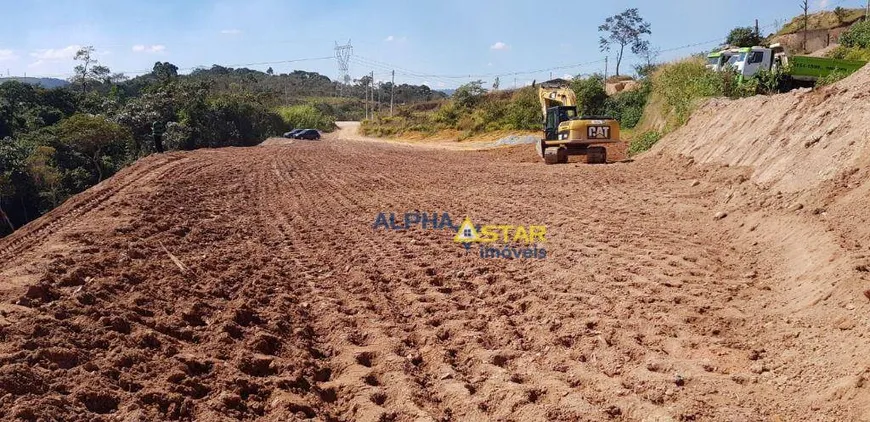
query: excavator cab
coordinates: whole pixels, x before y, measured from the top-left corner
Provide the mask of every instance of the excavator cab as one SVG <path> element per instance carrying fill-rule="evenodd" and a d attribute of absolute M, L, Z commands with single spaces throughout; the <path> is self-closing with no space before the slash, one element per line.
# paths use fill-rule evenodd
<path fill-rule="evenodd" d="M 544 124 L 545 140 L 558 140 L 559 125 L 563 122 L 577 118 L 577 106 L 557 106 L 548 108 L 546 118 Z"/>

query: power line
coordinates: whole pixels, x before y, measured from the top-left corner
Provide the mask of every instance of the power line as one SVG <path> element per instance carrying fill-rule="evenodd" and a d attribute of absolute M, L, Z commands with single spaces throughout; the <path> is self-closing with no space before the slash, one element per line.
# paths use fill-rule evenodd
<path fill-rule="evenodd" d="M 457 80 L 466 79 L 485 78 L 528 75 L 543 73 L 559 70 L 579 68 L 604 62 L 604 59 L 597 60 L 586 62 L 532 70 L 508 72 L 498 72 L 474 74 L 428 74 L 414 71 L 373 59 L 356 55 L 352 58 L 364 66 L 369 66 L 385 70 L 396 69 L 397 74 L 418 80 L 433 80 L 438 81 L 447 85 L 455 85 Z"/>
<path fill-rule="evenodd" d="M 441 83 L 448 84 L 452 84 L 455 82 L 435 76 L 431 77 L 425 77 L 416 73 L 400 67 L 388 64 L 371 59 L 369 59 L 359 56 L 354 56 L 352 60 L 365 67 L 369 67 L 391 72 L 398 69 L 397 73 L 404 76 L 417 80 L 425 82 L 429 80 L 434 80 Z"/>
<path fill-rule="evenodd" d="M 387 66 L 391 66 L 397 69 L 406 71 L 405 75 L 428 78 L 456 79 L 483 78 L 501 76 L 516 76 L 548 72 L 551 71 L 582 67 L 590 65 L 604 62 L 604 59 L 597 60 L 574 64 L 558 66 L 540 69 L 524 71 L 506 72 L 483 73 L 477 74 L 455 74 L 451 75 L 441 74 L 424 74 L 415 72 L 372 59 L 359 56 L 355 56 L 361 59 L 376 63 L 380 63 Z"/>
<path fill-rule="evenodd" d="M 258 66 L 283 64 L 309 61 L 330 60 L 335 59 L 332 55 L 327 57 L 306 58 L 275 61 L 249 63 L 222 65 L 223 67 L 234 68 L 253 66 Z M 62 78 L 75 76 L 75 73 L 65 73 L 67 74 L 44 75 L 32 75 L 33 77 L 52 78 Z M 122 73 L 126 75 L 140 75 L 149 73 L 153 71 L 153 69 L 146 70 L 126 71 L 115 72 L 118 73 Z M 209 66 L 200 65 L 191 67 L 181 68 L 177 69 L 180 71 L 190 71 L 207 68 Z"/>

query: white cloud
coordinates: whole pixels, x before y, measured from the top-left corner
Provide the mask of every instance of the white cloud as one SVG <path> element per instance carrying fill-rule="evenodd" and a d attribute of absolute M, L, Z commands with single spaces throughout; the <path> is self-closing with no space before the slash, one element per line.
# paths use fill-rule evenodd
<path fill-rule="evenodd" d="M 562 79 L 571 80 L 575 77 L 574 76 L 570 74 L 564 74 L 563 76 L 562 74 Z"/>
<path fill-rule="evenodd" d="M 73 59 L 75 55 L 82 47 L 78 45 L 70 45 L 66 47 L 57 49 L 41 49 L 29 54 L 40 61 Z"/>
<path fill-rule="evenodd" d="M 446 85 L 444 82 L 438 82 L 437 85 L 439 88 L 443 88 L 447 86 Z"/>
<path fill-rule="evenodd" d="M 227 29 L 221 30 L 221 34 L 234 35 L 239 35 L 243 33 L 243 31 L 242 30 L 233 28 L 234 29 Z"/>
<path fill-rule="evenodd" d="M 10 61 L 17 60 L 19 57 L 15 54 L 13 50 L 7 49 L 0 49 L 0 61 Z"/>
<path fill-rule="evenodd" d="M 390 43 L 396 43 L 403 44 L 407 42 L 408 41 L 407 37 L 403 36 L 398 36 L 390 35 L 385 38 L 384 38 L 383 42 Z"/>
<path fill-rule="evenodd" d="M 494 63 L 491 62 L 487 63 L 487 67 L 488 66 L 490 67 L 494 65 L 492 64 Z"/>
<path fill-rule="evenodd" d="M 510 49 L 510 46 L 503 42 L 499 41 L 495 43 L 489 48 L 492 50 L 506 50 Z"/>
<path fill-rule="evenodd" d="M 160 53 L 166 50 L 164 45 L 135 45 L 131 48 L 133 52 L 156 53 Z"/>
<path fill-rule="evenodd" d="M 32 67 L 31 68 L 40 66 L 46 62 L 43 60 L 38 60 L 34 62 L 29 64 L 28 63 L 28 67 Z"/>
<path fill-rule="evenodd" d="M 830 4 L 830 0 L 819 0 L 818 3 L 818 8 L 821 9 L 826 9 Z"/>

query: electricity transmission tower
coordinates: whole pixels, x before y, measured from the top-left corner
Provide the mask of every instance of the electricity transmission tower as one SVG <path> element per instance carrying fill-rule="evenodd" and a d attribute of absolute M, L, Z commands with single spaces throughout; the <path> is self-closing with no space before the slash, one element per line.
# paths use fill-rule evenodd
<path fill-rule="evenodd" d="M 340 96 L 343 96 L 343 92 L 344 86 L 349 84 L 351 82 L 351 78 L 349 75 L 349 61 L 353 51 L 350 39 L 346 45 L 340 45 L 335 41 L 335 57 L 337 61 L 339 72 L 339 77 L 341 81 L 340 90 Z"/>

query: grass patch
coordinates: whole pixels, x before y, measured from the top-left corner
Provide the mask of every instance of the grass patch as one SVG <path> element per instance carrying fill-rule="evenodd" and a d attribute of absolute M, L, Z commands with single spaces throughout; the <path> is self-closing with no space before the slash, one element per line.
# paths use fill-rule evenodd
<path fill-rule="evenodd" d="M 429 135 L 448 130 L 459 131 L 459 139 L 465 139 L 479 134 L 502 131 L 511 131 L 540 130 L 541 121 L 540 108 L 535 88 L 528 87 L 517 90 L 483 93 L 479 90 L 466 92 L 462 98 L 428 102 L 400 108 L 394 117 L 381 116 L 362 122 L 361 131 L 365 136 L 394 137 L 411 133 Z"/>
<path fill-rule="evenodd" d="M 732 72 L 714 72 L 706 68 L 704 60 L 697 57 L 693 57 L 684 60 L 662 65 L 652 74 L 652 95 L 649 101 L 659 104 L 660 110 L 654 110 L 660 113 L 665 121 L 664 128 L 665 133 L 685 124 L 693 111 L 707 98 L 718 97 L 738 98 L 755 95 L 758 89 L 758 83 L 749 83 L 739 84 L 736 75 Z"/>
<path fill-rule="evenodd" d="M 634 156 L 643 152 L 647 151 L 664 136 L 660 132 L 654 131 L 646 131 L 630 142 L 628 152 L 629 156 Z"/>
<path fill-rule="evenodd" d="M 325 113 L 313 104 L 303 104 L 302 105 L 284 106 L 278 107 L 276 111 L 283 121 L 288 127 L 300 129 L 302 128 L 313 129 L 317 129 L 321 131 L 330 131 L 334 130 L 336 126 L 334 117 Z"/>
<path fill-rule="evenodd" d="M 837 59 L 860 61 L 870 61 L 870 49 L 857 47 L 847 47 L 841 45 L 830 51 L 827 55 L 827 57 Z"/>

